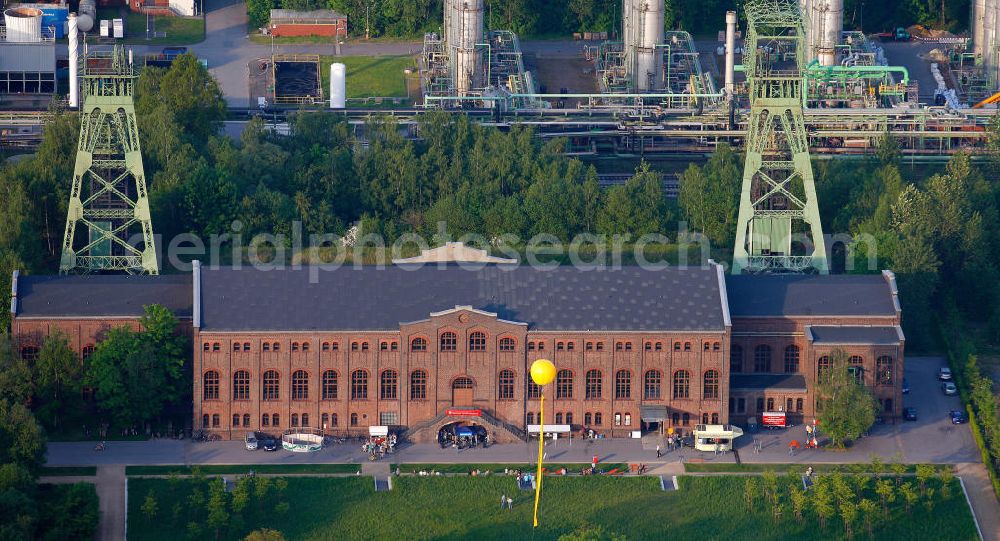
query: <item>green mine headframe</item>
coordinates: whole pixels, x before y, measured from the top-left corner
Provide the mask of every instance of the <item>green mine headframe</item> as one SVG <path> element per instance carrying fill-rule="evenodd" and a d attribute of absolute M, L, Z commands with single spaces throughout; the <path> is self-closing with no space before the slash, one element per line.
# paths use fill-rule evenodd
<path fill-rule="evenodd" d="M 752 0 L 746 5 L 748 26 L 744 63 L 749 91 L 750 113 L 746 145 L 746 156 L 732 269 L 733 273 L 780 273 L 829 272 L 803 117 L 803 98 L 807 72 L 803 18 L 797 0 Z"/>
<path fill-rule="evenodd" d="M 94 51 L 82 56 L 79 71 L 83 97 L 80 115 L 80 133 L 70 196 L 60 267 L 60 273 L 91 273 L 122 272 L 132 274 L 159 274 L 133 99 L 136 73 L 124 48 L 116 45 L 112 50 Z"/>

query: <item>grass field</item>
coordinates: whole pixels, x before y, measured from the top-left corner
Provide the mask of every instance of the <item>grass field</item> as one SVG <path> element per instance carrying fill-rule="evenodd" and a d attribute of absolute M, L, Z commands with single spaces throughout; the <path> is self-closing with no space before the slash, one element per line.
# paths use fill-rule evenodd
<path fill-rule="evenodd" d="M 288 478 L 282 491 L 272 488 L 259 498 L 255 487 L 249 491 L 249 502 L 242 512 L 216 516 L 218 539 L 239 539 L 253 529 L 268 527 L 282 531 L 288 540 L 451 539 L 501 540 L 520 539 L 555 539 L 588 523 L 602 526 L 607 531 L 625 535 L 629 540 L 698 538 L 762 540 L 795 539 L 844 539 L 844 524 L 837 516 L 828 520 L 825 528 L 819 528 L 814 514 L 808 510 L 800 523 L 787 508 L 778 520 L 772 519 L 771 506 L 758 496 L 749 511 L 744 501 L 745 478 L 728 476 L 710 477 L 681 477 L 679 492 L 662 492 L 658 477 L 605 477 L 545 478 L 538 530 L 531 529 L 532 493 L 518 490 L 512 477 L 395 477 L 393 491 L 374 493 L 371 478 Z M 211 498 L 209 484 L 218 480 L 156 479 L 131 479 L 129 485 L 129 535 L 134 540 L 174 540 L 185 530 L 190 538 L 215 538 L 215 528 L 207 526 Z M 952 481 L 950 500 L 941 500 L 939 481 L 930 481 L 938 491 L 931 511 L 919 503 L 907 514 L 898 498 L 890 507 L 888 520 L 873 522 L 873 534 L 876 539 L 906 539 L 910 541 L 939 539 L 946 530 L 950 541 L 970 541 L 976 538 L 975 528 L 957 481 Z M 151 493 L 160 511 L 154 516 L 144 516 L 140 507 Z M 498 499 L 503 493 L 514 498 L 513 510 L 500 510 Z M 867 538 L 862 517 L 853 524 L 856 536 Z M 797 483 L 797 479 L 786 477 L 779 480 L 784 490 Z M 256 478 L 273 487 L 277 481 Z"/>
<path fill-rule="evenodd" d="M 134 44 L 161 45 L 186 45 L 202 42 L 205 38 L 205 23 L 203 17 L 152 16 L 151 23 L 153 31 L 166 33 L 166 37 L 146 40 L 147 17 L 143 14 L 127 11 L 125 26 L 125 43 Z M 116 8 L 103 7 L 98 9 L 98 19 L 113 19 L 120 17 L 120 11 Z M 95 25 L 93 32 L 99 32 L 99 20 Z"/>
<path fill-rule="evenodd" d="M 47 466 L 41 468 L 40 473 L 41 476 L 49 476 L 53 477 L 68 476 L 96 476 L 96 466 Z"/>
<path fill-rule="evenodd" d="M 321 73 L 324 95 L 329 99 L 330 64 L 336 62 L 345 63 L 347 70 L 347 99 L 378 97 L 392 97 L 407 98 L 407 91 L 404 70 L 408 68 L 415 69 L 416 65 L 413 56 L 355 56 L 345 57 L 321 56 Z"/>
<path fill-rule="evenodd" d="M 263 474 L 338 474 L 343 473 L 356 474 L 360 469 L 360 465 L 356 464 L 261 464 L 259 465 L 202 465 L 197 467 L 200 472 L 207 475 L 228 474 L 245 474 L 251 471 Z M 168 475 L 172 473 L 180 475 L 191 475 L 195 469 L 189 466 L 173 465 L 162 465 L 160 466 L 126 466 L 126 475 Z"/>

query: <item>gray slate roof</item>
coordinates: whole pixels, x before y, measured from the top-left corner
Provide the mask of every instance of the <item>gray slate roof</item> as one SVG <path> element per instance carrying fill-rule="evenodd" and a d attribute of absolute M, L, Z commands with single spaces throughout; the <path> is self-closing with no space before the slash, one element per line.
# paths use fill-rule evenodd
<path fill-rule="evenodd" d="M 567 266 L 544 270 L 523 266 L 485 266 L 473 271 L 452 264 L 442 268 L 430 265 L 417 268 L 345 267 L 328 271 L 318 271 L 318 281 L 310 283 L 310 269 L 267 271 L 245 268 L 202 269 L 202 329 L 215 331 L 296 330 L 350 331 L 397 330 L 400 323 L 426 320 L 430 313 L 465 305 L 497 314 L 500 319 L 526 323 L 534 330 L 601 330 L 658 331 L 724 330 L 724 321 L 716 268 L 645 270 L 639 267 L 586 271 Z"/>
<path fill-rule="evenodd" d="M 892 316 L 896 314 L 892 293 L 888 283 L 882 275 L 816 275 L 810 276 L 788 275 L 730 275 L 726 277 L 729 303 L 732 317 L 779 316 Z"/>
<path fill-rule="evenodd" d="M 142 317 L 145 305 L 160 304 L 172 310 L 178 318 L 190 318 L 192 314 L 192 303 L 191 274 L 179 275 L 143 276 L 114 275 L 64 276 L 19 276 L 17 317 Z"/>
<path fill-rule="evenodd" d="M 730 379 L 730 391 L 750 391 L 766 389 L 792 391 L 806 392 L 807 388 L 804 376 L 797 374 L 731 374 Z"/>
<path fill-rule="evenodd" d="M 897 345 L 901 342 L 895 326 L 810 326 L 808 330 L 812 333 L 813 342 L 817 344 L 842 345 Z"/>

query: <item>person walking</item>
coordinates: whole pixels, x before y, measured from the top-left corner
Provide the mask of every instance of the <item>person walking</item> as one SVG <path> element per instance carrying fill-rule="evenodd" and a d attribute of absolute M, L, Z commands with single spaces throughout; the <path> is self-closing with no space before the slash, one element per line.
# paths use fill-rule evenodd
<path fill-rule="evenodd" d="M 505 506 L 507 501 L 507 497 L 506 494 L 502 494 L 500 500 L 501 508 L 502 510 Z"/>
<path fill-rule="evenodd" d="M 506 501 L 507 503 L 508 510 L 512 510 L 513 506 L 513 499 L 509 497 L 508 496 Z"/>
<path fill-rule="evenodd" d="M 656 448 L 656 454 L 657 458 L 661 458 L 662 456 L 660 445 L 657 445 Z"/>

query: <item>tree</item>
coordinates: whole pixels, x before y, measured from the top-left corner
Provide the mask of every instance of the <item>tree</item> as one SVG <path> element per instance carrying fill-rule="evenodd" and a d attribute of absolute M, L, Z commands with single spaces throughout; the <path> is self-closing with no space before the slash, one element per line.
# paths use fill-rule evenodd
<path fill-rule="evenodd" d="M 281 532 L 276 530 L 265 528 L 256 530 L 247 535 L 244 539 L 244 541 L 285 541 L 285 538 Z"/>
<path fill-rule="evenodd" d="M 857 508 L 860 513 L 863 517 L 865 528 L 870 538 L 873 537 L 873 529 L 874 521 L 881 517 L 878 516 L 878 505 L 873 501 L 863 497 L 858 503 Z"/>
<path fill-rule="evenodd" d="M 141 510 L 148 520 L 152 520 L 156 517 L 158 510 L 158 505 L 153 490 L 150 490 L 147 495 L 141 507 Z"/>
<path fill-rule="evenodd" d="M 598 231 L 606 235 L 633 235 L 633 240 L 650 233 L 662 233 L 669 218 L 662 190 L 662 184 L 658 174 L 650 170 L 648 163 L 644 162 L 636 170 L 635 174 L 623 185 L 612 187 L 607 193 L 603 210 L 598 219 Z"/>
<path fill-rule="evenodd" d="M 742 177 L 740 159 L 728 144 L 723 144 L 716 149 L 704 167 L 691 164 L 681 176 L 680 189 L 678 201 L 684 215 L 691 227 L 704 233 L 716 247 L 732 245 L 734 239 Z"/>
<path fill-rule="evenodd" d="M 841 501 L 839 506 L 845 529 L 846 534 L 848 539 L 853 538 L 853 528 L 858 516 L 858 506 L 854 503 L 850 501 Z"/>
<path fill-rule="evenodd" d="M 927 482 L 936 475 L 935 466 L 924 464 L 917 464 L 915 472 L 919 488 L 921 497 L 925 497 L 927 492 Z"/>
<path fill-rule="evenodd" d="M 884 516 L 888 517 L 888 504 L 895 501 L 895 495 L 896 491 L 893 482 L 887 479 L 881 479 L 876 482 L 875 492 L 879 496 L 880 502 Z"/>
<path fill-rule="evenodd" d="M 0 441 L 5 442 L 0 448 L 0 464 L 15 464 L 32 473 L 36 473 L 43 463 L 46 443 L 43 431 L 28 408 L 21 404 L 12 403 L 4 399 L 0 399 Z"/>
<path fill-rule="evenodd" d="M 14 403 L 28 405 L 34 392 L 34 375 L 30 366 L 15 351 L 9 335 L 0 331 L 0 399 L 4 399 Z"/>
<path fill-rule="evenodd" d="M 760 494 L 761 487 L 760 486 L 760 482 L 754 475 L 746 478 L 744 485 L 744 502 L 747 508 L 747 512 L 753 512 L 755 503 Z"/>
<path fill-rule="evenodd" d="M 247 0 L 246 4 L 248 19 L 248 26 L 254 31 L 259 28 L 264 27 L 269 22 L 270 10 L 277 7 L 274 0 Z"/>
<path fill-rule="evenodd" d="M 818 476 L 812 488 L 812 507 L 815 511 L 820 522 L 820 527 L 825 529 L 827 520 L 833 517 L 836 512 L 828 478 L 825 476 Z"/>
<path fill-rule="evenodd" d="M 123 326 L 109 330 L 107 339 L 98 344 L 91 358 L 85 379 L 88 385 L 96 388 L 96 397 L 99 407 L 113 416 L 119 423 L 127 426 L 152 420 L 161 414 L 166 404 L 176 403 L 189 392 L 190 384 L 184 369 L 186 358 L 186 339 L 175 334 L 177 319 L 165 306 L 153 305 L 147 307 L 140 323 L 143 330 L 137 332 Z"/>
<path fill-rule="evenodd" d="M 585 523 L 572 532 L 563 534 L 559 536 L 558 541 L 626 541 L 626 536 L 605 530 L 603 526 L 597 525 L 591 525 Z"/>
<path fill-rule="evenodd" d="M 51 485 L 40 487 L 38 497 L 40 514 L 34 538 L 43 541 L 60 541 L 74 539 L 93 539 L 97 532 L 99 518 L 98 499 L 95 487 L 92 483 L 75 483 L 70 485 Z"/>
<path fill-rule="evenodd" d="M 807 508 L 808 504 L 808 497 L 804 490 L 796 486 L 793 486 L 789 493 L 792 510 L 797 521 L 801 522 L 804 512 Z"/>
<path fill-rule="evenodd" d="M 35 366 L 38 388 L 36 393 L 43 398 L 45 405 L 42 409 L 44 417 L 51 419 L 53 427 L 58 426 L 59 412 L 65 408 L 65 401 L 67 397 L 78 396 L 81 389 L 81 377 L 83 370 L 82 364 L 78 355 L 71 347 L 67 335 L 59 330 L 54 330 L 43 340 Z"/>
<path fill-rule="evenodd" d="M 817 392 L 820 413 L 819 418 L 822 427 L 834 446 L 843 447 L 846 441 L 858 438 L 874 424 L 878 405 L 870 389 L 858 380 L 856 374 L 848 364 L 846 354 L 838 349 L 829 356 L 832 366 L 822 369 Z"/>
<path fill-rule="evenodd" d="M 906 513 L 910 514 L 913 504 L 917 503 L 919 499 L 919 495 L 910 482 L 905 482 L 900 485 L 899 490 L 904 500 Z"/>
<path fill-rule="evenodd" d="M 952 495 L 952 484 L 954 480 L 954 474 L 950 468 L 951 467 L 944 467 L 939 471 L 938 477 L 941 484 L 939 491 L 943 500 L 949 500 Z"/>
<path fill-rule="evenodd" d="M 208 515 L 208 519 L 207 523 L 208 527 L 214 530 L 216 539 L 220 537 L 221 529 L 229 522 L 230 515 L 227 509 L 228 504 L 227 499 L 227 495 L 224 488 L 224 480 L 219 479 L 210 483 L 209 488 Z"/>

